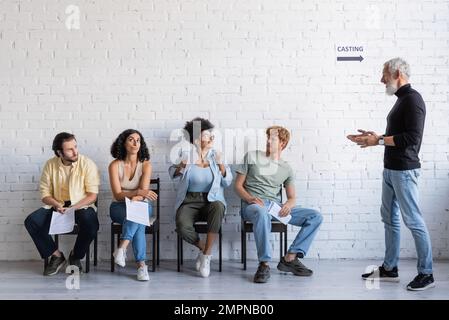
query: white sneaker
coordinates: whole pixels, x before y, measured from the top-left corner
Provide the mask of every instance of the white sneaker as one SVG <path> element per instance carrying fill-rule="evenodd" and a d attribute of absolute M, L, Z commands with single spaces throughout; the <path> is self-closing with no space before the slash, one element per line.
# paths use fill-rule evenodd
<path fill-rule="evenodd" d="M 202 277 L 208 277 L 210 273 L 210 263 L 212 255 L 205 255 L 203 254 L 201 258 L 201 264 L 199 270 Z"/>
<path fill-rule="evenodd" d="M 149 281 L 149 277 L 148 270 L 146 265 L 142 266 L 137 269 L 137 280 L 140 281 Z"/>
<path fill-rule="evenodd" d="M 196 259 L 195 267 L 196 271 L 199 271 L 200 270 L 201 262 L 201 261 L 203 254 L 201 250 L 198 254 L 197 258 Z"/>
<path fill-rule="evenodd" d="M 126 263 L 126 249 L 121 248 L 117 248 L 113 253 L 114 261 L 116 264 L 122 267 L 125 267 Z"/>

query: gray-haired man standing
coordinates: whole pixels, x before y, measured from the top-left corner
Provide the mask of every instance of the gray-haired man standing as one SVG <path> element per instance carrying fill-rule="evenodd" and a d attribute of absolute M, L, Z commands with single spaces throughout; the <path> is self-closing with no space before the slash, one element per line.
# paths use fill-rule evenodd
<path fill-rule="evenodd" d="M 361 275 L 363 279 L 372 279 L 376 278 L 382 281 L 399 281 L 398 268 L 400 245 L 400 224 L 399 211 L 401 212 L 404 223 L 411 231 L 414 239 L 418 257 L 418 275 L 407 286 L 407 290 L 424 290 L 435 286 L 432 271 L 432 253 L 430 237 L 418 204 L 418 180 L 421 165 L 418 155 L 422 140 L 426 111 L 425 104 L 420 94 L 412 88 L 408 81 L 410 74 L 410 68 L 407 62 L 400 58 L 395 58 L 385 62 L 381 82 L 385 84 L 387 95 L 396 95 L 398 99 L 388 115 L 385 135 L 378 135 L 371 131 L 359 130 L 360 134 L 347 136 L 351 141 L 355 142 L 363 148 L 378 145 L 385 146 L 381 214 L 385 229 L 385 242 L 386 248 L 384 262 L 377 272 L 373 272 Z"/>

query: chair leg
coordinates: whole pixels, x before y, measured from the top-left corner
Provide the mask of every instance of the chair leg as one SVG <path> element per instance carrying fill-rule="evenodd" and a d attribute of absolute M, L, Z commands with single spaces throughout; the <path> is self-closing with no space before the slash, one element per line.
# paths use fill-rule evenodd
<path fill-rule="evenodd" d="M 160 261 L 160 233 L 159 228 L 157 232 L 156 249 L 157 264 L 159 267 Z"/>
<path fill-rule="evenodd" d="M 183 265 L 183 240 L 181 236 L 180 239 L 180 245 L 181 251 L 180 249 L 181 261 L 181 265 Z"/>
<path fill-rule="evenodd" d="M 243 258 L 243 243 L 245 238 L 244 237 L 244 232 L 243 230 L 244 226 L 242 223 L 241 228 L 241 261 L 242 265 L 244 261 Z"/>
<path fill-rule="evenodd" d="M 86 254 L 86 262 L 85 260 L 86 268 L 85 266 L 86 270 L 86 273 L 89 273 L 90 269 L 90 244 L 89 244 Z"/>
<path fill-rule="evenodd" d="M 219 235 L 219 272 L 222 272 L 222 232 L 220 228 Z"/>
<path fill-rule="evenodd" d="M 98 258 L 97 259 L 98 249 L 98 236 L 97 234 L 94 240 L 94 266 L 97 266 Z"/>
<path fill-rule="evenodd" d="M 284 241 L 284 254 L 287 254 L 287 230 L 285 230 Z"/>
<path fill-rule="evenodd" d="M 56 233 L 56 235 L 54 235 L 54 239 L 55 243 L 57 249 L 59 250 L 59 237 Z M 45 261 L 45 264 L 48 265 L 48 257 Z M 67 262 L 68 264 L 68 259 Z"/>
<path fill-rule="evenodd" d="M 110 253 L 110 271 L 113 272 L 115 271 L 114 256 L 113 258 L 114 247 L 115 237 L 114 235 L 112 225 L 111 227 L 111 239 L 110 248 L 111 246 Z"/>
<path fill-rule="evenodd" d="M 155 272 L 156 268 L 156 237 L 157 239 L 156 233 L 153 232 L 152 247 L 152 272 Z"/>
<path fill-rule="evenodd" d="M 177 238 L 177 271 L 180 272 L 180 262 L 181 258 L 180 249 L 181 251 L 180 242 L 180 237 L 178 233 Z"/>
<path fill-rule="evenodd" d="M 280 256 L 280 260 L 282 259 L 283 253 L 283 232 L 278 233 L 280 234 L 279 244 L 280 246 L 279 250 Z"/>
<path fill-rule="evenodd" d="M 246 232 L 243 232 L 244 240 L 243 242 L 242 240 L 242 244 L 243 264 L 243 270 L 246 270 L 247 268 L 247 255 L 246 257 L 247 251 L 247 239 Z"/>

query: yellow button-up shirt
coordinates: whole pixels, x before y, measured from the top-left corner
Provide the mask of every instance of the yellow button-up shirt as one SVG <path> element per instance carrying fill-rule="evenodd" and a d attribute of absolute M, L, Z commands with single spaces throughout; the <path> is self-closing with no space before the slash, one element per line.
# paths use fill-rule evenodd
<path fill-rule="evenodd" d="M 43 169 L 40 181 L 40 189 L 41 199 L 50 196 L 54 198 L 63 206 L 65 200 L 70 200 L 73 206 L 82 199 L 86 197 L 87 193 L 99 193 L 100 177 L 98 169 L 96 165 L 92 160 L 85 156 L 79 154 L 78 160 L 71 165 L 71 173 L 68 177 L 64 171 L 64 166 L 60 158 L 56 156 L 47 161 Z M 68 178 L 68 191 L 69 199 L 65 199 L 67 196 L 64 191 Z M 45 208 L 49 209 L 52 207 L 45 204 Z M 96 208 L 93 203 L 90 207 Z"/>

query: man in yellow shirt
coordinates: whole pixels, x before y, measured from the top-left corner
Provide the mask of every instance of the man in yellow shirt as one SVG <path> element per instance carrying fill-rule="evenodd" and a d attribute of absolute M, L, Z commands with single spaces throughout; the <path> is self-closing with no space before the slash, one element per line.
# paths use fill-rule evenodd
<path fill-rule="evenodd" d="M 53 210 L 63 213 L 70 207 L 75 208 L 75 221 L 80 229 L 74 247 L 69 256 L 69 264 L 77 266 L 82 271 L 80 260 L 84 257 L 90 244 L 95 237 L 99 227 L 95 204 L 99 189 L 100 179 L 97 167 L 92 160 L 78 153 L 77 142 L 73 134 L 62 132 L 54 137 L 52 148 L 56 156 L 48 160 L 44 166 L 40 182 L 41 199 L 45 206 L 30 214 L 25 221 L 25 226 L 43 259 L 50 257 L 50 261 L 43 274 L 48 276 L 54 275 L 67 263 L 63 253 L 59 251 L 53 239 L 49 234 L 50 224 Z"/>

